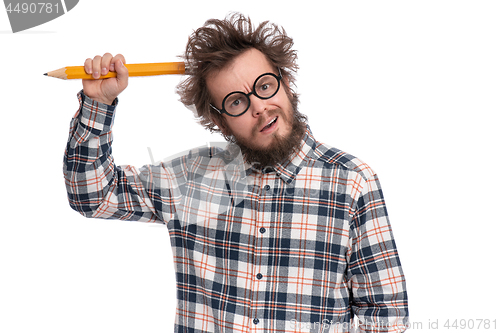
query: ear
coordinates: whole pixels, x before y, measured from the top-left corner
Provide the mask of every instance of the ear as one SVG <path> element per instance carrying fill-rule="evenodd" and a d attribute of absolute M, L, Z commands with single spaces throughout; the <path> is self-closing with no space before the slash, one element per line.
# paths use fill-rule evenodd
<path fill-rule="evenodd" d="M 287 75 L 282 75 L 282 80 L 283 84 L 287 87 L 288 90 L 290 90 L 289 79 Z"/>
<path fill-rule="evenodd" d="M 293 97 L 293 92 L 291 88 L 290 87 L 290 81 L 288 76 L 284 75 L 282 77 L 281 83 L 282 81 L 282 85 L 286 93 L 286 94 L 291 101 Z"/>

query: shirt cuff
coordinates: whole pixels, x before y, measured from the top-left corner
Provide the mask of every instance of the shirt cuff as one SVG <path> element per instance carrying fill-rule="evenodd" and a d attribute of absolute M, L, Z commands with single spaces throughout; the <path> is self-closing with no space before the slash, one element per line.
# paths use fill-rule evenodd
<path fill-rule="evenodd" d="M 102 132 L 106 132 L 110 131 L 112 126 L 114 122 L 114 112 L 118 103 L 118 97 L 113 101 L 112 105 L 101 103 L 96 101 L 84 94 L 83 89 L 78 93 L 78 95 L 80 106 L 79 110 L 76 116 L 79 116 L 81 123 L 85 126 L 89 128 L 97 130 Z"/>

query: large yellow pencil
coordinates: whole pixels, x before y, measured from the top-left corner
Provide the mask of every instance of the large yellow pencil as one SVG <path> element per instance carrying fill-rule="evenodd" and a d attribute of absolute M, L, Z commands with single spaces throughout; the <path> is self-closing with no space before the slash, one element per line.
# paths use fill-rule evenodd
<path fill-rule="evenodd" d="M 165 62 L 163 63 L 149 63 L 129 64 L 125 64 L 129 71 L 129 76 L 151 76 L 158 75 L 181 74 L 189 74 L 189 69 L 185 66 L 184 62 Z M 43 74 L 44 75 L 66 80 L 69 79 L 94 79 L 91 74 L 87 74 L 84 69 L 84 66 L 69 66 Z M 116 72 L 109 72 L 105 75 L 98 78 L 100 79 L 116 77 Z"/>

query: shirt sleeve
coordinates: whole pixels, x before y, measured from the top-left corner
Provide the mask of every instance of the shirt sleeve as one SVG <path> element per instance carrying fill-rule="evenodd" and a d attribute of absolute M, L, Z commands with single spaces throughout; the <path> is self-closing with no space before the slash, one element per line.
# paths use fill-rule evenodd
<path fill-rule="evenodd" d="M 164 169 L 154 171 L 152 166 L 144 166 L 139 173 L 133 166 L 116 166 L 111 152 L 112 132 L 115 110 L 118 103 L 117 99 L 110 105 L 96 102 L 84 94 L 82 89 L 78 94 L 80 105 L 79 109 L 71 121 L 70 131 L 64 158 L 64 173 L 69 203 L 73 209 L 86 217 L 98 218 L 121 219 L 148 222 L 163 222 L 165 215 L 170 216 L 174 213 L 174 205 L 168 205 L 168 186 L 169 178 Z M 162 183 L 167 189 L 161 192 L 152 179 L 164 177 Z M 152 176 L 156 172 L 160 172 L 162 176 Z"/>
<path fill-rule="evenodd" d="M 365 183 L 359 197 L 354 215 L 351 224 L 351 240 L 350 257 L 347 277 L 352 293 L 352 310 L 359 320 L 359 328 L 361 332 L 404 332 L 409 322 L 408 304 L 406 284 L 391 227 L 389 221 L 385 202 L 377 175 L 373 174 Z"/>

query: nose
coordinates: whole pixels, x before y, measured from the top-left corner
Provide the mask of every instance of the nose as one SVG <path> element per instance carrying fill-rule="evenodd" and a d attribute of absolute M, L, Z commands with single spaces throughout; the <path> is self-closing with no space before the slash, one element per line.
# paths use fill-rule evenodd
<path fill-rule="evenodd" d="M 259 116 L 267 110 L 267 105 L 266 101 L 259 98 L 254 95 L 250 95 L 250 110 L 252 114 L 252 116 L 257 117 Z"/>

